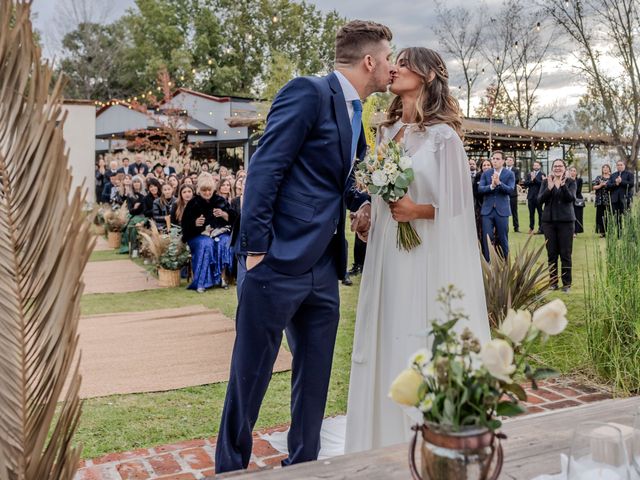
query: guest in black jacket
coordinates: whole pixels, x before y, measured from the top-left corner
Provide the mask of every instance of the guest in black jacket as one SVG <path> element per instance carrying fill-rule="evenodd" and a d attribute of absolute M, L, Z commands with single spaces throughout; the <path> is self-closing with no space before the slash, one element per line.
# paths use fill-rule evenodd
<path fill-rule="evenodd" d="M 570 178 L 576 182 L 576 200 L 574 204 L 574 210 L 576 218 L 574 234 L 574 238 L 579 233 L 584 233 L 583 222 L 583 217 L 585 202 L 582 192 L 583 181 L 582 178 L 577 175 L 577 171 L 576 167 L 572 166 L 568 170 Z"/>
<path fill-rule="evenodd" d="M 626 211 L 629 208 L 633 194 L 634 179 L 632 173 L 626 170 L 624 161 L 618 160 L 616 164 L 617 171 L 611 175 L 607 183 L 607 188 L 610 193 L 612 212 L 613 210 L 619 230 L 621 226 L 622 216 Z"/>
<path fill-rule="evenodd" d="M 529 234 L 533 234 L 535 232 L 542 234 L 542 207 L 538 201 L 538 195 L 545 176 L 541 169 L 541 163 L 538 161 L 533 161 L 533 170 L 528 175 L 524 181 L 524 185 L 527 189 L 527 201 L 529 213 Z M 538 227 L 537 232 L 535 229 L 535 213 L 538 212 Z"/>
<path fill-rule="evenodd" d="M 592 183 L 595 194 L 596 218 L 596 233 L 600 234 L 601 237 L 605 237 L 607 229 L 608 218 L 611 208 L 610 194 L 606 187 L 611 175 L 611 168 L 608 164 L 604 164 L 601 168 L 601 174 L 594 179 Z"/>
<path fill-rule="evenodd" d="M 161 187 L 161 183 L 156 179 L 152 177 L 147 178 L 147 194 L 144 199 L 144 207 L 143 211 L 145 216 L 149 219 L 153 219 L 153 205 L 155 200 L 160 197 Z"/>
<path fill-rule="evenodd" d="M 518 203 L 518 187 L 521 182 L 520 171 L 515 165 L 515 159 L 511 156 L 507 156 L 505 159 L 505 168 L 513 173 L 515 177 L 515 184 L 513 192 L 510 195 L 510 204 L 512 215 L 512 219 L 514 232 L 519 232 Z"/>
<path fill-rule="evenodd" d="M 552 170 L 541 186 L 538 198 L 539 203 L 544 205 L 542 216 L 542 229 L 545 236 L 551 282 L 550 288 L 554 290 L 558 288 L 558 256 L 562 263 L 562 290 L 568 293 L 572 281 L 571 262 L 575 221 L 575 214 L 574 207 L 576 195 L 576 183 L 567 174 L 565 161 L 557 158 L 553 163 Z"/>
<path fill-rule="evenodd" d="M 142 154 L 139 153 L 134 156 L 134 163 L 128 165 L 128 173 L 133 176 L 137 175 L 146 176 L 149 170 L 147 165 Z"/>
<path fill-rule="evenodd" d="M 160 197 L 154 200 L 153 207 L 153 219 L 159 231 L 170 231 L 170 217 L 171 211 L 175 202 L 175 198 L 173 194 L 174 189 L 169 183 L 165 183 L 162 187 Z M 169 220 L 169 225 L 167 221 L 167 220 Z"/>
<path fill-rule="evenodd" d="M 130 216 L 127 225 L 123 230 L 123 234 L 121 240 L 121 247 L 119 253 L 124 254 L 129 253 L 131 249 L 135 251 L 138 245 L 137 230 L 137 226 L 144 223 L 146 219 L 144 215 L 144 203 L 146 194 L 144 186 L 144 177 L 137 175 L 131 179 L 131 190 L 127 198 L 127 205 Z"/>

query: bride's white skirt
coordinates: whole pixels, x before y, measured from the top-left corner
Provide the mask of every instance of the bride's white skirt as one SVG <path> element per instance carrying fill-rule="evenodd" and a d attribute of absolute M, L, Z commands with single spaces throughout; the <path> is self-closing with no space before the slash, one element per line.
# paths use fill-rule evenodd
<path fill-rule="evenodd" d="M 321 449 L 319 455 L 320 460 L 342 455 L 344 454 L 345 439 L 346 421 L 346 416 L 324 418 L 321 430 Z M 287 437 L 289 430 L 282 432 L 275 432 L 271 434 L 259 435 L 262 439 L 268 441 L 274 449 L 283 454 L 288 454 Z"/>

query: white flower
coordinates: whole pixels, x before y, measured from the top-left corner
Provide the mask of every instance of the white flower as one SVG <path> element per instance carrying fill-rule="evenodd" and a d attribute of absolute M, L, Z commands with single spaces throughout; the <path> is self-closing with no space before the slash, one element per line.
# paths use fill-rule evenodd
<path fill-rule="evenodd" d="M 398 174 L 398 168 L 396 164 L 389 162 L 385 163 L 383 167 L 383 171 L 386 175 L 390 177 Z"/>
<path fill-rule="evenodd" d="M 420 388 L 424 381 L 422 376 L 414 368 L 407 368 L 400 373 L 393 382 L 390 388 L 389 397 L 397 403 L 409 406 L 416 406 L 420 400 L 418 394 Z"/>
<path fill-rule="evenodd" d="M 515 344 L 519 344 L 526 336 L 531 325 L 531 315 L 529 311 L 525 310 L 518 310 L 517 312 L 512 309 L 509 309 L 507 315 L 501 325 L 499 331 L 511 339 Z"/>
<path fill-rule="evenodd" d="M 435 365 L 433 361 L 432 361 L 422 366 L 421 371 L 422 375 L 427 378 L 435 378 L 436 374 L 435 367 Z"/>
<path fill-rule="evenodd" d="M 514 354 L 513 350 L 507 341 L 499 339 L 494 339 L 487 343 L 483 346 L 480 354 L 483 364 L 492 376 L 506 383 L 511 383 L 514 381 L 509 377 L 517 369 L 513 362 Z"/>
<path fill-rule="evenodd" d="M 533 322 L 534 326 L 543 332 L 550 335 L 556 335 L 562 332 L 566 327 L 568 322 L 566 317 L 567 311 L 566 305 L 560 299 L 556 299 L 536 310 L 533 315 Z"/>
<path fill-rule="evenodd" d="M 411 357 L 410 362 L 410 366 L 414 364 L 418 365 L 418 366 L 422 367 L 426 365 L 430 357 L 430 352 L 426 349 L 420 349 L 414 353 Z"/>
<path fill-rule="evenodd" d="M 371 176 L 372 182 L 375 186 L 381 187 L 387 185 L 388 181 L 387 175 L 383 172 L 379 170 L 377 170 L 373 172 Z"/>
<path fill-rule="evenodd" d="M 399 161 L 399 166 L 402 171 L 404 171 L 412 167 L 412 161 L 410 157 L 408 156 L 402 156 Z"/>
<path fill-rule="evenodd" d="M 422 400 L 418 406 L 419 409 L 424 413 L 430 412 L 432 408 L 435 400 L 435 395 L 430 393 L 426 395 L 424 399 Z"/>

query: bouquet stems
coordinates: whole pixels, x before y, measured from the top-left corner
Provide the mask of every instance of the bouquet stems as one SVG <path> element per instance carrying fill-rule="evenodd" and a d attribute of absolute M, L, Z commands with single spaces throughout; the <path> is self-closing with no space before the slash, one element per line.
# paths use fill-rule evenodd
<path fill-rule="evenodd" d="M 421 239 L 415 230 L 409 222 L 398 222 L 397 239 L 397 247 L 402 250 L 409 251 L 414 248 L 421 244 Z"/>

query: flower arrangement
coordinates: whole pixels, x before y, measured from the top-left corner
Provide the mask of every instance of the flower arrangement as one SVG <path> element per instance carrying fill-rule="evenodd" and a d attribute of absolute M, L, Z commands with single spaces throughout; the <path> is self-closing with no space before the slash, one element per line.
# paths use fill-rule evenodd
<path fill-rule="evenodd" d="M 160 233 L 155 223 L 152 220 L 150 228 L 140 228 L 139 233 L 142 239 L 142 251 L 151 258 L 154 264 L 161 268 L 174 271 L 179 270 L 189 262 L 190 254 L 188 245 L 183 242 L 181 238 L 181 229 L 173 225 L 169 233 Z"/>
<path fill-rule="evenodd" d="M 358 164 L 356 171 L 356 181 L 367 189 L 370 194 L 379 196 L 386 202 L 392 202 L 401 199 L 407 192 L 410 184 L 414 178 L 411 159 L 406 153 L 403 146 L 392 140 L 387 143 L 380 143 L 372 155 L 368 155 L 363 161 Z M 398 222 L 397 247 L 408 251 L 421 244 L 421 239 L 415 230 L 409 222 Z"/>
<path fill-rule="evenodd" d="M 105 225 L 108 232 L 122 232 L 129 220 L 129 212 L 125 203 L 122 207 L 114 210 L 112 209 L 104 209 L 102 216 Z"/>
<path fill-rule="evenodd" d="M 523 413 L 526 409 L 519 403 L 527 400 L 526 391 L 514 380 L 521 374 L 537 388 L 536 381 L 556 375 L 554 370 L 546 368 L 533 369 L 528 361 L 528 352 L 536 341 L 561 333 L 567 325 L 566 306 L 559 298 L 536 310 L 533 314 L 526 310 L 509 310 L 494 339 L 482 345 L 467 328 L 459 335 L 453 331 L 458 321 L 467 317 L 462 311 L 453 309 L 452 302 L 462 298 L 462 293 L 452 286 L 440 291 L 438 301 L 443 305 L 447 321 L 443 323 L 433 322 L 433 343 L 431 351 L 420 350 L 411 357 L 410 364 L 392 383 L 389 396 L 399 404 L 418 408 L 422 413 L 425 423 L 453 432 L 460 431 L 466 427 L 484 427 L 495 432 L 501 425 L 499 416 L 513 416 Z"/>

